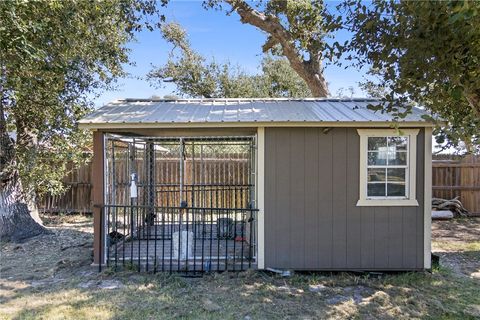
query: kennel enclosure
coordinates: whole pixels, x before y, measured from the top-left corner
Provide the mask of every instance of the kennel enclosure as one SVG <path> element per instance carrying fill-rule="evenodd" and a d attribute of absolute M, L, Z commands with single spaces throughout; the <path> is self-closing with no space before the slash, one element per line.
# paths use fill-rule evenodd
<path fill-rule="evenodd" d="M 148 271 L 175 271 L 198 272 L 218 270 L 244 270 L 255 265 L 255 220 L 256 216 L 255 201 L 255 136 L 132 137 L 108 134 L 104 136 L 105 154 L 105 202 L 103 210 L 105 236 L 103 257 L 106 265 L 116 268 L 126 265 Z"/>

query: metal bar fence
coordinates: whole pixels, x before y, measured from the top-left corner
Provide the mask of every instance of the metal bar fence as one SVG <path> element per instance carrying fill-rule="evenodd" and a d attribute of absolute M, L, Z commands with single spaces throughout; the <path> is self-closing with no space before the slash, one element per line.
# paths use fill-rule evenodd
<path fill-rule="evenodd" d="M 100 253 L 106 252 L 106 265 L 116 270 L 120 268 L 133 268 L 139 271 L 164 271 L 194 274 L 215 271 L 242 271 L 255 266 L 255 242 L 254 227 L 257 209 L 186 207 L 181 206 L 173 207 L 165 207 L 142 205 L 105 205 L 102 209 L 103 216 L 106 220 L 106 248 L 100 248 Z M 130 219 L 126 218 L 133 210 L 137 223 L 135 232 L 123 234 L 119 230 L 131 230 Z M 152 209 L 155 213 L 152 226 L 149 215 Z M 154 250 L 148 250 L 151 245 L 155 246 Z M 156 228 L 157 232 L 151 232 L 151 228 Z"/>
<path fill-rule="evenodd" d="M 107 266 L 114 268 L 127 267 L 149 272 L 165 271 L 174 272 L 199 273 L 211 271 L 240 271 L 255 266 L 256 235 L 255 182 L 255 137 L 177 137 L 171 138 L 131 137 L 107 135 L 105 183 L 105 204 L 103 210 L 105 246 L 100 249 L 104 254 Z"/>

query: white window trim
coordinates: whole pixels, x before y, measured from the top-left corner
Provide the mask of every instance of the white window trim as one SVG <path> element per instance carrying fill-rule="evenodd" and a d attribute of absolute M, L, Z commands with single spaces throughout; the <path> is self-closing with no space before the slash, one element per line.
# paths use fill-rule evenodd
<path fill-rule="evenodd" d="M 418 202 L 416 199 L 416 160 L 417 138 L 420 129 L 356 129 L 360 137 L 360 192 L 357 206 L 419 206 Z M 368 137 L 384 137 L 387 136 L 409 136 L 408 153 L 409 153 L 408 164 L 408 171 L 406 179 L 407 186 L 406 187 L 408 194 L 406 198 L 367 198 L 367 163 L 368 141 Z"/>

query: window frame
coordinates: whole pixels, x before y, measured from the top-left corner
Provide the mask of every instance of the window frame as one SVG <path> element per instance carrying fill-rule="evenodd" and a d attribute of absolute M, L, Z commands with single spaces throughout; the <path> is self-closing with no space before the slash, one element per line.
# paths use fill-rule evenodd
<path fill-rule="evenodd" d="M 360 139 L 360 176 L 359 199 L 356 206 L 419 206 L 418 201 L 416 199 L 416 165 L 417 137 L 420 130 L 416 129 L 357 129 Z M 368 175 L 368 169 L 377 166 L 368 166 L 368 137 L 408 137 L 407 150 L 407 157 L 406 166 L 401 165 L 405 170 L 405 196 L 400 197 L 396 196 L 367 197 Z M 378 168 L 390 168 L 387 164 L 383 166 L 378 166 Z M 384 181 L 387 185 L 388 180 Z M 397 166 L 391 166 L 392 169 Z"/>

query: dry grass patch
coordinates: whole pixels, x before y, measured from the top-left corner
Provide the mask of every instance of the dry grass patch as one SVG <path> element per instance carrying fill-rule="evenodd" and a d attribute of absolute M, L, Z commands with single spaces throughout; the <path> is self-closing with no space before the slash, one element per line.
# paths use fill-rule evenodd
<path fill-rule="evenodd" d="M 285 278 L 261 272 L 225 273 L 208 275 L 202 278 L 182 278 L 177 275 L 136 273 L 132 271 L 114 273 L 107 270 L 100 274 L 89 266 L 91 259 L 91 219 L 87 217 L 52 219 L 50 225 L 54 234 L 35 238 L 21 245 L 22 249 L 16 248 L 14 244 L 2 244 L 2 257 L 0 269 L 0 319 L 246 319 L 344 319 L 409 319 L 413 318 L 442 319 L 474 319 L 480 316 L 479 280 L 469 275 L 476 265 L 476 255 L 467 255 L 468 252 L 479 252 L 478 242 L 471 240 L 437 237 L 433 247 L 443 249 L 442 261 L 457 263 L 453 267 L 448 265 L 436 269 L 431 273 L 404 273 L 370 277 L 366 275 L 342 274 L 296 274 L 292 277 Z M 449 255 L 460 255 L 466 260 L 448 260 Z M 471 270 L 466 272 L 465 265 Z M 480 226 L 480 220 L 474 226 Z"/>

